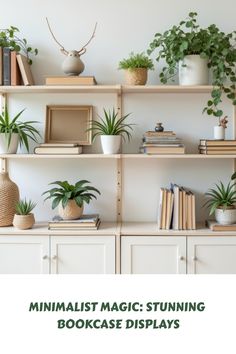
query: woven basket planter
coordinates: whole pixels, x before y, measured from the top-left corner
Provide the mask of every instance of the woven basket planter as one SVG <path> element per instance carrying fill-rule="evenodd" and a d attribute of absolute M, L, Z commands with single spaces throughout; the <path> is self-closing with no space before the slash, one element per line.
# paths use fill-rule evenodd
<path fill-rule="evenodd" d="M 31 229 L 35 222 L 34 214 L 31 213 L 27 215 L 20 215 L 16 214 L 14 215 L 13 224 L 17 229 L 23 230 L 27 229 Z"/>
<path fill-rule="evenodd" d="M 6 172 L 2 172 L 4 173 L 0 173 L 0 227 L 7 226 L 11 226 L 13 222 L 13 218 L 15 213 L 15 208 L 16 204 L 19 200 L 19 190 L 16 184 L 9 178 L 9 174 Z"/>
<path fill-rule="evenodd" d="M 134 69 L 129 69 L 125 70 L 125 74 L 126 84 L 131 85 L 145 85 L 147 81 L 147 77 L 148 71 L 146 68 L 136 68 Z"/>
<path fill-rule="evenodd" d="M 83 211 L 83 207 L 84 206 L 80 207 L 76 204 L 75 200 L 69 200 L 65 208 L 63 208 L 61 202 L 59 205 L 59 216 L 65 220 L 70 220 L 77 219 L 82 215 Z"/>

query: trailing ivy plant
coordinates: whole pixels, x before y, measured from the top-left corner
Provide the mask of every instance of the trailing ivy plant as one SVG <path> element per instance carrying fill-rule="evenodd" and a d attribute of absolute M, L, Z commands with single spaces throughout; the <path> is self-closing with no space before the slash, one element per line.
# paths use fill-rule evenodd
<path fill-rule="evenodd" d="M 30 57 L 31 54 L 37 55 L 38 53 L 38 49 L 34 49 L 30 46 L 28 44 L 26 39 L 24 38 L 21 39 L 18 35 L 19 31 L 20 32 L 18 28 L 14 26 L 10 26 L 9 28 L 3 29 L 0 30 L 0 47 L 8 47 L 12 50 L 18 52 L 22 51 L 26 56 L 28 60 L 29 64 L 32 64 L 32 60 Z"/>
<path fill-rule="evenodd" d="M 165 84 L 168 80 L 173 78 L 177 73 L 179 62 L 183 60 L 186 55 L 199 54 L 201 58 L 208 58 L 208 66 L 212 72 L 213 80 L 212 78 L 213 89 L 211 93 L 211 99 L 209 99 L 203 111 L 210 115 L 221 117 L 224 112 L 218 107 L 222 101 L 222 94 L 225 93 L 227 97 L 231 100 L 233 105 L 236 105 L 235 89 L 236 75 L 235 69 L 236 59 L 236 31 L 227 34 L 222 31 L 214 24 L 212 24 L 206 28 L 201 28 L 197 22 L 197 12 L 190 12 L 187 19 L 172 27 L 163 33 L 156 33 L 154 39 L 150 44 L 150 48 L 146 51 L 149 55 L 157 49 L 158 53 L 156 60 L 158 61 L 165 59 L 167 65 L 164 66 L 160 74 L 160 81 Z"/>
<path fill-rule="evenodd" d="M 136 53 L 132 52 L 128 55 L 130 56 L 126 59 L 121 60 L 119 63 L 119 69 L 130 69 L 130 70 L 138 68 L 145 68 L 149 70 L 153 70 L 154 68 L 153 62 L 152 61 L 144 52 L 135 54 Z"/>

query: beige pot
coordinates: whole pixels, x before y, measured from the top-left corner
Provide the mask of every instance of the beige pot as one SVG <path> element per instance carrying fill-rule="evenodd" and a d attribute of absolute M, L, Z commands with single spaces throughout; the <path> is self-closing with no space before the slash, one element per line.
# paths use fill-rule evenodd
<path fill-rule="evenodd" d="M 75 200 L 69 200 L 65 208 L 63 208 L 61 202 L 59 205 L 59 216 L 65 220 L 69 220 L 78 219 L 83 213 L 83 207 L 84 206 L 80 207 L 76 204 Z"/>
<path fill-rule="evenodd" d="M 7 172 L 3 172 L 1 173 L 0 174 L 0 227 L 11 226 L 13 221 L 13 219 L 15 212 L 15 208 L 16 204 L 19 200 L 19 190 L 16 184 L 9 178 L 9 174 Z"/>
<path fill-rule="evenodd" d="M 145 85 L 147 81 L 147 77 L 148 69 L 146 68 L 136 68 L 134 69 L 129 69 L 125 70 L 125 74 L 126 84 L 131 85 Z"/>
<path fill-rule="evenodd" d="M 35 224 L 35 220 L 34 215 L 35 214 L 31 213 L 27 215 L 20 215 L 16 214 L 14 215 L 13 224 L 17 229 L 23 230 L 27 229 L 31 229 L 34 224 Z"/>

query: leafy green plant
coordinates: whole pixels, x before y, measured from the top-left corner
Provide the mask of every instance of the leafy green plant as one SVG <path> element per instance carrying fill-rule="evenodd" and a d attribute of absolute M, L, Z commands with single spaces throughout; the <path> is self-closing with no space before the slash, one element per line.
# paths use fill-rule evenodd
<path fill-rule="evenodd" d="M 97 199 L 97 197 L 89 191 L 97 192 L 96 193 L 100 194 L 99 190 L 94 187 L 86 185 L 90 181 L 84 180 L 80 180 L 73 185 L 68 183 L 68 181 L 56 181 L 49 184 L 51 185 L 55 185 L 59 186 L 46 191 L 42 195 L 49 194 L 44 200 L 52 199 L 52 209 L 54 209 L 61 203 L 64 209 L 70 200 L 74 200 L 79 207 L 82 207 L 84 202 L 89 203 L 93 198 Z"/>
<path fill-rule="evenodd" d="M 21 215 L 26 215 L 30 214 L 33 209 L 35 208 L 36 204 L 30 200 L 28 202 L 25 198 L 24 200 L 20 200 L 16 205 L 15 208 L 16 210 L 16 214 Z"/>
<path fill-rule="evenodd" d="M 167 30 L 162 34 L 157 32 L 154 39 L 151 43 L 147 53 L 150 55 L 153 51 L 158 50 L 158 55 L 156 59 L 158 61 L 165 59 L 167 66 L 164 66 L 160 74 L 160 81 L 165 84 L 169 79 L 173 79 L 177 72 L 179 62 L 183 60 L 186 55 L 199 54 L 201 58 L 208 58 L 208 67 L 212 70 L 213 80 L 212 78 L 213 89 L 211 93 L 211 99 L 209 99 L 203 111 L 210 115 L 221 117 L 224 112 L 218 107 L 222 101 L 222 94 L 225 93 L 227 97 L 231 100 L 233 105 L 236 105 L 235 87 L 236 77 L 235 69 L 236 59 L 236 31 L 227 34 L 223 32 L 214 24 L 212 24 L 206 28 L 201 28 L 197 23 L 197 12 L 190 12 L 187 19 Z M 228 81 L 230 86 L 226 86 Z"/>
<path fill-rule="evenodd" d="M 131 138 L 131 134 L 129 130 L 129 129 L 132 130 L 132 125 L 134 124 L 129 124 L 125 123 L 126 118 L 131 114 L 128 114 L 119 118 L 118 116 L 118 112 L 115 112 L 114 107 L 112 111 L 103 109 L 104 113 L 104 120 L 103 118 L 99 116 L 99 117 L 101 121 L 91 121 L 91 126 L 92 127 L 87 130 L 93 132 L 93 140 L 97 137 L 95 136 L 104 135 L 121 135 L 124 140 L 126 136 L 129 141 Z"/>
<path fill-rule="evenodd" d="M 9 28 L 0 30 L 0 47 L 8 47 L 17 52 L 18 52 L 22 51 L 27 57 L 29 64 L 32 64 L 32 59 L 30 58 L 30 54 L 38 55 L 38 49 L 34 49 L 30 46 L 28 44 L 26 39 L 25 38 L 21 39 L 22 38 L 18 37 L 18 33 L 20 32 L 18 28 L 14 26 L 10 26 Z"/>
<path fill-rule="evenodd" d="M 41 137 L 39 131 L 31 124 L 38 123 L 37 121 L 27 121 L 23 122 L 18 120 L 21 115 L 24 111 L 26 109 L 24 109 L 17 114 L 13 119 L 10 118 L 7 106 L 6 104 L 3 110 L 2 114 L 0 114 L 0 133 L 4 133 L 9 147 L 11 142 L 12 136 L 13 133 L 17 133 L 19 135 L 20 145 L 24 145 L 29 153 L 29 144 L 28 139 L 30 139 L 36 142 L 37 142 L 37 136 Z"/>
<path fill-rule="evenodd" d="M 210 188 L 205 194 L 208 198 L 207 202 L 203 205 L 206 206 L 210 209 L 209 214 L 210 216 L 214 213 L 217 208 L 221 208 L 224 210 L 228 209 L 227 208 L 235 206 L 236 200 L 236 190 L 234 189 L 236 184 L 231 181 L 225 186 L 224 185 L 220 180 L 219 184 L 215 184 L 216 188 Z"/>
<path fill-rule="evenodd" d="M 129 54 L 129 58 L 121 60 L 119 63 L 119 69 L 128 69 L 145 68 L 150 70 L 154 70 L 154 66 L 152 60 L 147 56 L 146 56 L 144 52 L 135 54 L 136 53 L 132 52 Z"/>

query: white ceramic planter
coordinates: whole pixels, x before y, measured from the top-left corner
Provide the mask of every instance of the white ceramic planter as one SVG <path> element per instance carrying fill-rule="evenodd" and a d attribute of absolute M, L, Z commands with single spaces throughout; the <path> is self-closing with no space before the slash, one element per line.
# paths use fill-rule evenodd
<path fill-rule="evenodd" d="M 209 70 L 207 66 L 208 61 L 207 59 L 203 59 L 198 55 L 187 55 L 184 59 L 184 60 L 179 62 L 179 84 L 182 85 L 207 85 L 209 82 Z"/>
<path fill-rule="evenodd" d="M 221 126 L 214 126 L 214 139 L 217 140 L 224 140 L 225 138 L 225 128 Z"/>
<path fill-rule="evenodd" d="M 61 202 L 59 205 L 58 211 L 61 218 L 62 218 L 65 220 L 69 220 L 78 219 L 83 213 L 83 207 L 84 206 L 80 207 L 76 204 L 75 200 L 69 200 L 65 208 L 63 208 Z"/>
<path fill-rule="evenodd" d="M 0 154 L 14 154 L 17 152 L 19 141 L 19 136 L 17 133 L 13 133 L 11 139 L 11 141 L 9 147 L 8 146 L 8 142 L 7 137 L 5 133 L 0 133 Z"/>
<path fill-rule="evenodd" d="M 80 56 L 79 56 L 77 51 L 72 51 L 69 51 L 67 56 L 66 57 L 66 58 L 62 64 L 62 69 L 65 74 L 69 76 L 79 75 L 83 72 L 84 68 L 84 63 L 81 61 Z"/>
<path fill-rule="evenodd" d="M 215 210 L 215 218 L 218 223 L 222 225 L 228 225 L 236 223 L 236 209 L 228 209 L 224 210 L 219 208 Z"/>
<path fill-rule="evenodd" d="M 119 135 L 101 135 L 101 142 L 104 155 L 105 154 L 114 154 L 119 153 L 120 148 L 121 144 L 121 136 Z"/>

